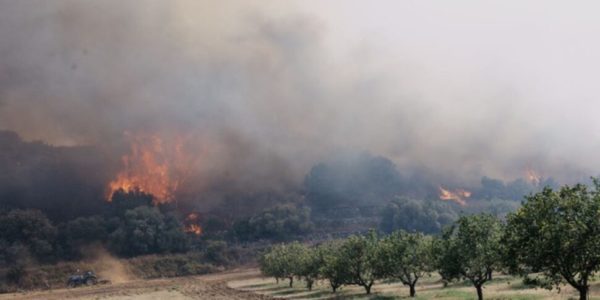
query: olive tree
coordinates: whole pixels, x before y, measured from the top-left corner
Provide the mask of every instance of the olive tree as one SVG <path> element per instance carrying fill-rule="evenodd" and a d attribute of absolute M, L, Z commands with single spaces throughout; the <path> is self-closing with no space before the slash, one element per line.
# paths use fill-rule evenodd
<path fill-rule="evenodd" d="M 352 236 L 345 240 L 341 247 L 340 255 L 344 260 L 347 269 L 348 275 L 345 283 L 363 286 L 367 294 L 371 294 L 371 289 L 375 281 L 376 280 L 382 277 L 377 268 L 377 255 L 378 239 L 374 232 L 372 232 L 366 236 Z"/>
<path fill-rule="evenodd" d="M 410 296 L 414 298 L 416 294 L 415 287 L 418 280 L 430 272 L 432 268 L 431 248 L 432 240 L 428 237 L 420 233 L 409 233 L 402 231 L 397 231 L 384 238 L 381 242 L 377 250 L 377 262 L 379 273 L 386 277 L 398 279 L 405 285 L 409 287 Z"/>
<path fill-rule="evenodd" d="M 496 217 L 488 214 L 479 214 L 481 215 L 464 216 L 458 219 L 456 223 L 449 229 L 445 231 L 442 237 L 440 258 L 438 258 L 440 273 L 444 274 L 447 278 L 466 279 L 470 281 L 477 290 L 478 299 L 483 299 L 483 293 L 482 288 L 485 283 L 490 280 L 493 270 L 499 266 L 499 262 L 502 256 L 502 252 L 500 242 L 502 235 L 502 225 Z"/>
<path fill-rule="evenodd" d="M 274 277 L 278 282 L 281 279 L 289 279 L 289 287 L 293 287 L 294 276 L 300 276 L 301 272 L 301 259 L 306 248 L 301 244 L 297 242 L 295 242 L 288 244 L 280 244 L 273 247 L 260 258 L 260 268 L 263 274 L 265 275 Z"/>
<path fill-rule="evenodd" d="M 304 246 L 303 247 L 296 260 L 298 264 L 296 269 L 297 277 L 304 280 L 308 289 L 311 290 L 315 281 L 319 279 L 320 273 L 320 268 L 323 264 L 322 259 L 318 252 L 318 249 L 312 247 Z"/>
<path fill-rule="evenodd" d="M 557 191 L 547 188 L 540 192 L 527 197 L 521 208 L 516 212 L 508 216 L 506 233 L 504 239 L 507 249 L 507 256 L 512 270 L 523 274 L 531 272 L 542 273 L 549 283 L 548 287 L 557 286 L 566 282 L 576 289 L 580 295 L 580 299 L 588 299 L 590 277 L 594 275 L 600 268 L 600 185 L 598 179 L 594 179 L 594 183 L 591 189 L 584 185 L 566 186 Z"/>
<path fill-rule="evenodd" d="M 334 293 L 346 282 L 349 280 L 349 274 L 347 264 L 344 259 L 340 254 L 341 251 L 342 241 L 336 240 L 338 241 L 331 241 L 318 246 L 317 250 L 322 264 L 319 270 L 320 276 L 328 281 Z"/>

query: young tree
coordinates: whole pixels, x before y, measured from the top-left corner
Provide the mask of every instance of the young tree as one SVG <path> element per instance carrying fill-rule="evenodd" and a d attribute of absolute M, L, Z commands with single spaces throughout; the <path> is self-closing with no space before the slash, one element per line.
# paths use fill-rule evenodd
<path fill-rule="evenodd" d="M 580 299 L 588 299 L 590 277 L 600 269 L 600 184 L 598 179 L 594 179 L 594 185 L 592 190 L 580 183 L 572 187 L 566 186 L 557 191 L 547 188 L 537 194 L 531 195 L 518 211 L 508 216 L 506 233 L 504 237 L 504 241 L 507 247 L 507 257 L 510 257 L 512 270 L 522 274 L 530 272 L 542 272 L 549 281 L 550 287 L 559 285 L 566 282 L 579 291 Z"/>
<path fill-rule="evenodd" d="M 465 216 L 460 218 L 452 228 L 446 231 L 442 238 L 443 238 L 440 256 L 438 259 L 441 268 L 440 273 L 444 274 L 450 278 L 467 279 L 473 284 L 477 291 L 478 299 L 483 299 L 482 285 L 491 279 L 491 274 L 497 266 L 502 254 L 501 249 L 500 241 L 502 234 L 502 228 L 498 219 L 491 215 L 485 214 Z"/>
<path fill-rule="evenodd" d="M 416 294 L 415 287 L 417 281 L 428 273 L 432 268 L 431 248 L 432 240 L 420 233 L 409 233 L 402 231 L 396 231 L 382 240 L 377 251 L 377 262 L 379 273 L 389 277 L 399 279 L 404 285 L 409 286 L 410 296 L 414 298 Z"/>
<path fill-rule="evenodd" d="M 261 265 L 261 270 L 264 275 L 275 277 L 277 279 L 289 279 L 289 287 L 293 287 L 294 276 L 300 276 L 300 260 L 305 249 L 303 245 L 297 242 L 295 242 L 288 244 L 282 244 L 274 246 L 271 250 L 264 255 L 260 261 Z"/>
<path fill-rule="evenodd" d="M 341 241 L 330 241 L 330 242 L 320 245 L 317 249 L 322 264 L 319 270 L 320 276 L 328 280 L 333 292 L 336 293 L 338 288 L 348 281 L 349 275 L 347 264 L 340 255 L 342 243 Z"/>
<path fill-rule="evenodd" d="M 260 257 L 259 262 L 260 269 L 262 274 L 266 276 L 274 277 L 278 283 L 281 278 L 284 278 L 284 273 L 282 269 L 279 264 L 279 260 L 276 254 L 275 248 L 280 246 L 275 246 L 269 251 L 264 254 Z"/>
<path fill-rule="evenodd" d="M 437 270 L 442 279 L 445 288 L 452 279 L 460 277 L 459 266 L 460 268 L 458 254 L 455 250 L 453 252 L 455 240 L 451 239 L 454 229 L 453 225 L 443 229 L 441 235 L 433 238 L 432 247 L 432 261 L 434 269 Z"/>
<path fill-rule="evenodd" d="M 374 284 L 375 280 L 381 278 L 382 274 L 378 274 L 376 251 L 378 244 L 378 239 L 375 233 L 371 232 L 368 236 L 352 236 L 345 240 L 341 247 L 340 255 L 343 259 L 346 265 L 348 272 L 348 277 L 345 283 L 358 285 L 365 288 L 366 294 L 370 294 L 373 283 Z"/>
<path fill-rule="evenodd" d="M 306 282 L 306 287 L 311 291 L 315 281 L 319 279 L 320 273 L 320 268 L 323 263 L 322 258 L 319 254 L 317 249 L 308 246 L 304 246 L 300 255 L 297 260 L 298 264 L 297 272 L 297 276 L 302 279 Z"/>

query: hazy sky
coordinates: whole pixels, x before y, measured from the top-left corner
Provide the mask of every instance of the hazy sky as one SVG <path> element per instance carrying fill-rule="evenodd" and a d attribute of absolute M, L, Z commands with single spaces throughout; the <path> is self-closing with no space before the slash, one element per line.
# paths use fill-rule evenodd
<path fill-rule="evenodd" d="M 345 151 L 365 151 L 389 157 L 405 170 L 416 166 L 431 169 L 450 179 L 474 183 L 484 174 L 507 179 L 521 176 L 528 165 L 545 175 L 567 180 L 600 173 L 600 156 L 599 79 L 600 61 L 600 23 L 598 2 L 532 1 L 64 1 L 0 1 L 0 8 L 0 128 L 17 131 L 28 139 L 39 139 L 55 144 L 98 144 L 120 139 L 124 131 L 151 131 L 164 135 L 185 134 L 212 165 L 211 170 L 235 168 L 240 176 L 269 178 L 289 175 L 292 181 L 301 178 L 312 164 Z"/>

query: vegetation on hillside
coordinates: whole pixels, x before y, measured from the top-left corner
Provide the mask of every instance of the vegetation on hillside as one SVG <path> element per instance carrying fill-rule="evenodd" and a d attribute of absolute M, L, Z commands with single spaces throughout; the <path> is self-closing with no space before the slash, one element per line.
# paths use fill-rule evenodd
<path fill-rule="evenodd" d="M 478 214 L 460 217 L 456 222 L 446 227 L 440 235 L 427 236 L 417 232 L 396 231 L 386 236 L 379 236 L 373 231 L 365 235 L 354 235 L 342 240 L 311 246 L 304 246 L 298 243 L 277 245 L 265 253 L 260 262 L 263 273 L 268 276 L 291 279 L 305 277 L 303 266 L 306 261 L 319 263 L 321 267 L 311 269 L 310 282 L 319 279 L 328 281 L 334 293 L 341 285 L 359 285 L 369 294 L 376 280 L 398 280 L 410 288 L 410 297 L 416 296 L 415 285 L 419 279 L 437 271 L 444 281 L 468 281 L 475 288 L 478 299 L 484 299 L 483 286 L 493 280 L 493 272 L 507 272 L 524 277 L 528 284 L 534 283 L 546 288 L 559 287 L 566 282 L 578 291 L 582 300 L 588 299 L 591 278 L 600 270 L 600 181 L 594 179 L 594 186 L 590 188 L 584 185 L 565 186 L 556 191 L 549 188 L 528 197 L 521 208 L 508 216 L 505 222 L 490 214 Z M 531 280 L 529 276 L 537 276 L 539 280 Z"/>

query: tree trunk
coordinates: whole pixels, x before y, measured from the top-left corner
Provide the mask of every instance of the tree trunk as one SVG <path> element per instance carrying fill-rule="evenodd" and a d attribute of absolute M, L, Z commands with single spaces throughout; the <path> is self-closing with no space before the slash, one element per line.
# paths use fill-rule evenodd
<path fill-rule="evenodd" d="M 370 294 L 371 292 L 371 288 L 373 283 L 369 283 L 371 284 L 365 284 L 364 287 L 366 291 L 366 294 Z"/>
<path fill-rule="evenodd" d="M 289 287 L 292 288 L 293 286 L 293 277 L 289 277 Z"/>
<path fill-rule="evenodd" d="M 409 284 L 410 290 L 410 297 L 415 297 L 416 293 L 415 288 L 415 284 L 411 284 L 410 286 Z"/>
<path fill-rule="evenodd" d="M 487 275 L 487 279 L 490 280 L 492 280 L 492 271 L 489 271 Z"/>
<path fill-rule="evenodd" d="M 477 285 L 475 286 L 477 290 L 478 300 L 483 300 L 482 285 Z"/>
<path fill-rule="evenodd" d="M 339 286 L 340 285 L 335 284 L 334 282 L 330 280 L 329 283 L 330 281 L 330 285 L 332 289 L 333 293 L 336 293 Z"/>
<path fill-rule="evenodd" d="M 589 288 L 586 286 L 584 287 L 578 288 L 580 295 L 579 299 L 582 300 L 588 300 L 588 292 Z"/>

